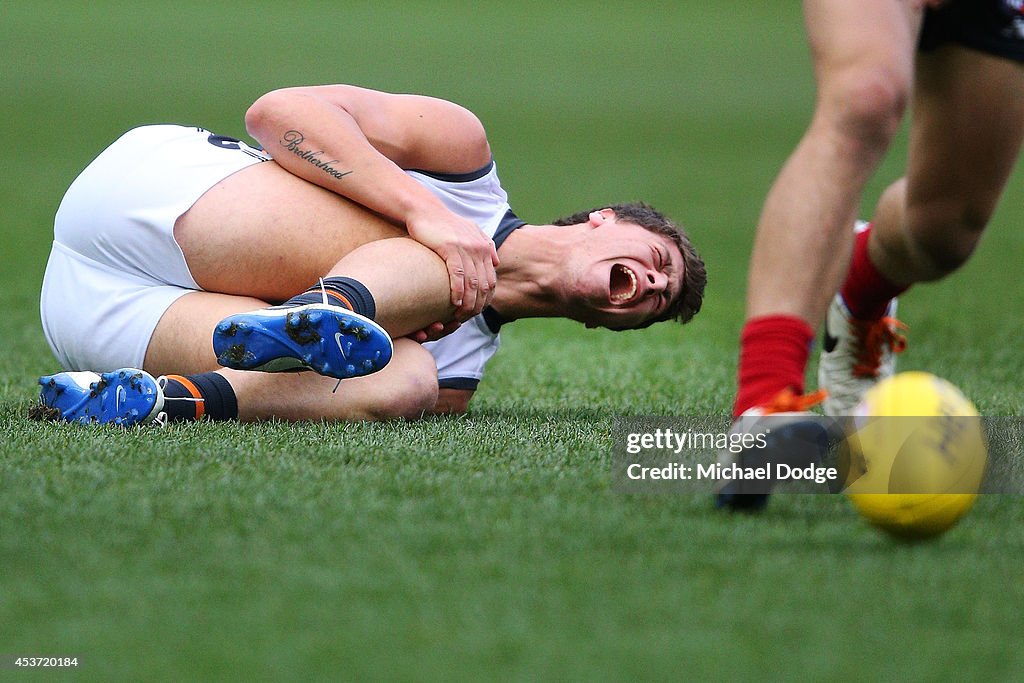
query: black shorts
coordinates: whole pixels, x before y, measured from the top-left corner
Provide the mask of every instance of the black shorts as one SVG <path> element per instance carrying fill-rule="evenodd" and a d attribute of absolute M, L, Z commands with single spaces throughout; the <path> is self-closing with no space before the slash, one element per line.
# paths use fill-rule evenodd
<path fill-rule="evenodd" d="M 946 43 L 957 43 L 972 49 L 1024 63 L 1024 0 L 952 0 L 938 9 L 930 9 L 926 11 L 918 48 L 923 51 L 933 50 Z"/>

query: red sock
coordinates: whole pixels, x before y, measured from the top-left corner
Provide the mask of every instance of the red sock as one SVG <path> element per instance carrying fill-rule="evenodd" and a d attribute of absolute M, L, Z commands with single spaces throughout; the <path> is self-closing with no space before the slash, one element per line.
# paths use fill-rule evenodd
<path fill-rule="evenodd" d="M 877 320 L 884 316 L 890 300 L 905 291 L 909 287 L 893 283 L 876 268 L 869 258 L 868 247 L 868 240 L 871 230 L 870 224 L 867 229 L 857 234 L 850 268 L 840 293 L 844 301 L 854 318 L 865 320 Z"/>
<path fill-rule="evenodd" d="M 738 391 L 733 411 L 735 418 L 750 408 L 770 402 L 782 389 L 790 388 L 799 395 L 804 392 L 804 375 L 814 333 L 813 327 L 798 317 L 786 315 L 771 315 L 748 320 L 742 331 L 738 378 Z"/>

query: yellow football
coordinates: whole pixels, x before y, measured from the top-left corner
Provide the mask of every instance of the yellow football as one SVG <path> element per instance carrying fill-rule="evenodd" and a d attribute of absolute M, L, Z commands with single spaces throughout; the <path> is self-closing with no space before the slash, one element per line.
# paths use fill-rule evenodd
<path fill-rule="evenodd" d="M 937 536 L 957 523 L 973 505 L 985 472 L 987 449 L 982 422 L 976 409 L 957 387 L 945 380 L 925 372 L 904 372 L 881 382 L 867 392 L 854 412 L 848 444 L 855 481 L 847 487 L 846 492 L 854 507 L 872 525 L 901 538 L 920 539 Z"/>

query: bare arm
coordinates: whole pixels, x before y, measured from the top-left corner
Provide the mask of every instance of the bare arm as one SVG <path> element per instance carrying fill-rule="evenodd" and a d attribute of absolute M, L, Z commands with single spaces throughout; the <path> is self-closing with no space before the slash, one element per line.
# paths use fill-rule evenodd
<path fill-rule="evenodd" d="M 496 279 L 497 254 L 492 243 L 474 223 L 451 213 L 431 192 L 402 172 L 406 167 L 448 173 L 470 172 L 487 164 L 491 153 L 481 123 L 470 111 L 444 100 L 416 95 L 395 95 L 341 84 L 292 88 L 273 91 L 259 98 L 246 113 L 247 130 L 283 168 L 295 175 L 348 198 L 405 227 L 412 237 L 437 253 L 444 260 L 449 273 L 452 303 L 457 307 L 456 319 L 463 320 L 479 312 L 491 300 Z"/>
<path fill-rule="evenodd" d="M 437 402 L 432 414 L 461 414 L 467 411 L 468 405 L 474 394 L 474 390 L 442 388 L 439 391 Z"/>

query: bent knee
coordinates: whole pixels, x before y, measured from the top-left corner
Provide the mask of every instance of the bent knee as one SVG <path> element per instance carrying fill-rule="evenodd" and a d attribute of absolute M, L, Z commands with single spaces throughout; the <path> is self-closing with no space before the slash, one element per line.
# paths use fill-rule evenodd
<path fill-rule="evenodd" d="M 395 356 L 384 372 L 365 408 L 369 418 L 377 420 L 397 419 L 416 419 L 433 410 L 438 398 L 437 370 L 433 358 L 427 350 L 411 340 L 402 339 L 395 342 Z"/>
<path fill-rule="evenodd" d="M 959 234 L 943 231 L 936 231 L 912 238 L 912 250 L 921 272 L 921 279 L 928 280 L 939 279 L 957 270 L 967 262 L 973 253 L 980 238 L 980 233 Z"/>
<path fill-rule="evenodd" d="M 957 270 L 968 261 L 978 244 L 989 219 L 989 214 L 965 209 L 957 212 L 956 207 L 944 206 L 934 211 L 908 211 L 908 235 L 912 252 L 924 279 L 939 279 Z"/>
<path fill-rule="evenodd" d="M 837 131 L 852 143 L 880 150 L 887 148 L 896 134 L 908 106 L 911 87 L 910 74 L 903 74 L 891 67 L 881 65 L 849 66 L 843 74 L 836 77 L 822 89 L 820 107 L 824 114 Z"/>

